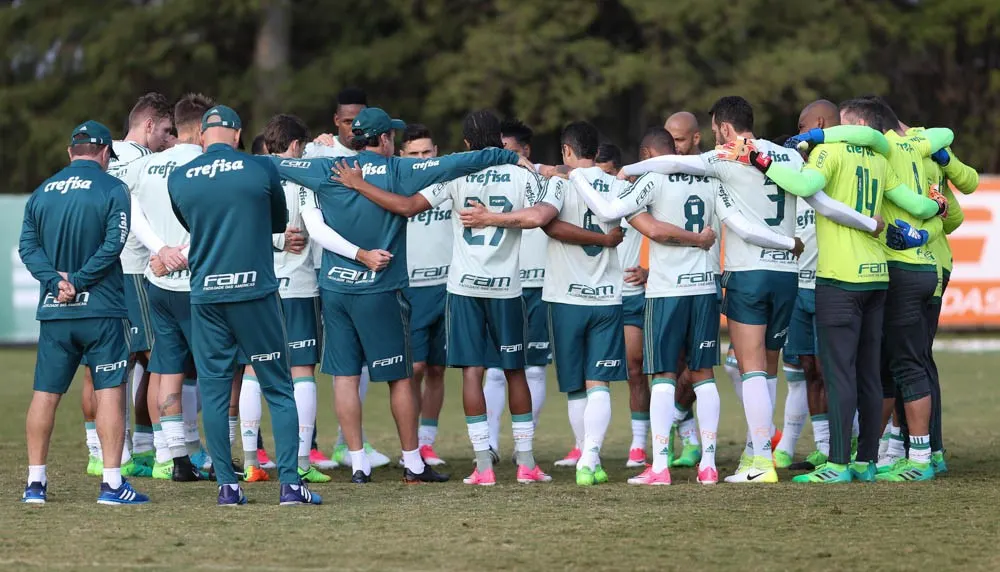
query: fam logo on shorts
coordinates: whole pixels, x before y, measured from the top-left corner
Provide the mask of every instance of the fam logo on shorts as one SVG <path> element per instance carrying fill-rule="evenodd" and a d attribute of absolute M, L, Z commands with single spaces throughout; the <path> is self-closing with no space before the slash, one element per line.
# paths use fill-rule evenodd
<path fill-rule="evenodd" d="M 302 340 L 292 341 L 288 343 L 290 349 L 303 349 L 316 346 L 316 339 L 314 338 L 312 339 L 308 339 Z"/>
<path fill-rule="evenodd" d="M 208 291 L 229 290 L 233 289 L 250 288 L 256 286 L 257 275 L 257 271 L 248 271 L 244 272 L 215 274 L 206 276 L 203 282 L 203 290 Z"/>
<path fill-rule="evenodd" d="M 501 353 L 518 353 L 523 351 L 524 345 L 519 343 L 520 344 L 508 345 L 500 345 L 499 349 Z"/>
<path fill-rule="evenodd" d="M 252 362 L 267 362 L 276 360 L 281 358 L 281 352 L 272 352 L 268 353 L 251 355 L 249 360 Z"/>
<path fill-rule="evenodd" d="M 65 308 L 86 306 L 88 304 L 90 294 L 87 292 L 81 292 L 77 294 L 72 302 L 61 303 L 57 301 L 56 297 L 49 293 L 46 294 L 43 300 L 42 307 L 49 308 Z"/>
<path fill-rule="evenodd" d="M 527 347 L 534 350 L 547 350 L 549 347 L 549 342 L 528 342 Z"/>
<path fill-rule="evenodd" d="M 372 368 L 383 367 L 399 364 L 403 363 L 403 355 L 400 354 L 395 356 L 374 360 L 372 362 Z"/>
<path fill-rule="evenodd" d="M 123 368 L 127 366 L 127 360 L 123 360 L 117 362 L 105 364 L 99 364 L 94 367 L 95 373 L 104 373 L 111 372 Z"/>
<path fill-rule="evenodd" d="M 599 360 L 595 363 L 595 367 L 602 368 L 612 368 L 621 366 L 622 360 L 617 359 L 615 360 Z"/>

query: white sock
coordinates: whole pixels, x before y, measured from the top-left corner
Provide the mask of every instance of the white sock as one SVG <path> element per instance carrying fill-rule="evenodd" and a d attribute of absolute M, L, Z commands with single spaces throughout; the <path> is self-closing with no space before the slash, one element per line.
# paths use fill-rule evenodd
<path fill-rule="evenodd" d="M 820 452 L 828 456 L 830 451 L 830 430 L 828 416 L 825 414 L 811 416 L 811 420 L 816 448 Z"/>
<path fill-rule="evenodd" d="M 155 463 L 164 463 L 170 461 L 172 457 L 167 443 L 165 434 L 162 428 L 162 424 L 153 424 L 153 437 L 155 453 Z"/>
<path fill-rule="evenodd" d="M 90 455 L 98 458 L 102 458 L 102 452 L 95 422 L 85 422 L 86 445 Z"/>
<path fill-rule="evenodd" d="M 694 389 L 697 398 L 696 403 L 697 423 L 701 430 L 702 456 L 699 467 L 703 468 L 708 467 L 715 468 L 715 460 L 717 444 L 717 435 L 721 409 L 721 403 L 719 393 L 714 379 L 710 379 L 695 384 Z"/>
<path fill-rule="evenodd" d="M 651 425 L 651 420 L 650 413 L 631 412 L 631 422 L 632 440 L 630 445 L 630 449 L 640 449 L 645 450 L 647 440 Z"/>
<path fill-rule="evenodd" d="M 890 434 L 889 445 L 887 453 L 889 456 L 900 458 L 906 456 L 905 447 L 905 442 L 901 434 L 901 428 L 898 426 L 893 426 Z"/>
<path fill-rule="evenodd" d="M 240 431 L 244 456 L 244 464 L 257 466 L 257 447 L 260 423 L 262 418 L 261 389 L 256 376 L 244 375 L 240 395 L 239 403 Z"/>
<path fill-rule="evenodd" d="M 735 364 L 735 359 L 732 366 L 727 359 L 727 361 L 724 368 L 733 385 L 735 393 L 739 402 L 742 404 L 743 398 L 743 386 L 742 377 L 738 368 Z"/>
<path fill-rule="evenodd" d="M 917 463 L 925 464 L 930 462 L 931 458 L 930 440 L 929 435 L 910 435 L 910 447 L 908 457 L 910 461 Z"/>
<path fill-rule="evenodd" d="M 529 469 L 533 469 L 535 465 L 533 454 L 533 441 L 535 430 L 535 421 L 527 415 L 529 414 L 517 415 L 512 415 L 512 433 L 517 464 L 526 466 Z"/>
<path fill-rule="evenodd" d="M 852 437 L 858 437 L 860 432 L 859 417 L 859 412 L 855 411 L 852 423 Z"/>
<path fill-rule="evenodd" d="M 184 457 L 188 455 L 188 451 L 185 442 L 183 415 L 173 415 L 161 416 L 161 424 L 166 441 L 168 447 L 172 458 Z"/>
<path fill-rule="evenodd" d="M 405 468 L 410 470 L 413 474 L 420 474 L 424 472 L 425 466 L 418 449 L 410 451 L 402 451 L 402 457 Z"/>
<path fill-rule="evenodd" d="M 683 446 L 696 446 L 700 444 L 698 436 L 698 426 L 696 421 L 690 410 L 682 410 L 677 408 L 675 403 L 675 410 L 678 412 L 674 419 L 678 426 L 678 432 L 682 440 Z"/>
<path fill-rule="evenodd" d="M 575 448 L 582 450 L 584 445 L 585 428 L 584 425 L 584 418 L 587 402 L 585 391 L 570 393 L 567 395 L 568 417 L 575 440 Z"/>
<path fill-rule="evenodd" d="M 143 453 L 153 450 L 153 437 L 152 428 L 148 426 L 142 427 L 136 426 L 136 431 L 133 433 L 132 442 L 133 453 L 137 455 Z"/>
<path fill-rule="evenodd" d="M 111 469 L 107 468 L 103 469 L 103 482 L 107 484 L 112 489 L 117 489 L 121 486 L 122 482 L 121 470 L 120 467 Z"/>
<path fill-rule="evenodd" d="M 419 446 L 433 446 L 435 442 L 438 428 L 437 421 L 436 419 L 431 420 L 427 419 L 420 419 L 420 423 L 418 429 L 418 442 Z"/>
<path fill-rule="evenodd" d="M 293 378 L 293 388 L 298 420 L 298 434 L 299 438 L 298 453 L 299 468 L 309 470 L 309 459 L 317 412 L 317 388 L 314 376 Z"/>
<path fill-rule="evenodd" d="M 749 372 L 743 375 L 743 400 L 745 414 L 750 430 L 753 449 L 753 455 L 771 459 L 772 455 L 770 444 L 773 410 L 767 386 L 767 379 L 764 372 Z"/>
<path fill-rule="evenodd" d="M 532 404 L 532 411 L 533 423 L 537 425 L 541 410 L 544 404 L 546 395 L 546 368 L 543 366 L 530 366 L 525 369 L 526 377 L 530 392 Z"/>
<path fill-rule="evenodd" d="M 490 449 L 490 432 L 488 423 L 484 416 L 481 415 L 477 416 L 466 416 L 467 429 L 469 438 L 476 456 L 477 462 L 477 470 L 482 472 L 492 468 L 492 462 L 489 454 L 483 454 Z"/>
<path fill-rule="evenodd" d="M 597 386 L 587 390 L 586 408 L 584 414 L 584 445 L 581 458 L 577 468 L 588 467 L 592 470 L 600 463 L 599 455 L 611 418 L 611 404 L 609 387 L 603 386 Z"/>
<path fill-rule="evenodd" d="M 28 484 L 35 482 L 39 482 L 44 485 L 47 483 L 46 465 L 28 465 Z"/>
<path fill-rule="evenodd" d="M 193 453 L 200 448 L 200 436 L 198 422 L 198 389 L 195 380 L 186 379 L 182 388 L 182 410 L 185 438 L 185 442 L 188 447 L 188 452 Z"/>
<path fill-rule="evenodd" d="M 655 473 L 669 468 L 669 446 L 670 434 L 674 420 L 675 381 L 670 378 L 653 378 L 651 388 L 650 411 L 650 424 L 653 434 L 653 448 L 652 452 L 653 458 L 652 469 Z"/>
<path fill-rule="evenodd" d="M 808 416 L 808 402 L 807 389 L 803 370 L 790 368 L 786 366 L 785 371 L 788 388 L 785 405 L 782 437 L 777 449 L 793 456 L 799 438 Z"/>
<path fill-rule="evenodd" d="M 352 474 L 360 470 L 366 475 L 371 475 L 371 466 L 368 457 L 363 448 L 356 451 L 349 451 L 352 464 Z"/>
<path fill-rule="evenodd" d="M 491 368 L 486 371 L 483 391 L 487 409 L 487 420 L 489 431 L 489 445 L 499 452 L 499 435 L 501 418 L 505 408 L 507 387 L 506 380 L 503 370 Z"/>
<path fill-rule="evenodd" d="M 776 407 L 777 391 L 777 384 L 778 380 L 777 377 L 772 377 L 768 376 L 766 380 L 770 403 L 771 405 L 772 416 L 770 426 L 770 435 L 773 437 L 776 431 L 776 427 L 773 420 L 773 414 Z"/>
<path fill-rule="evenodd" d="M 123 442 L 123 448 L 120 463 L 122 466 L 126 464 L 131 461 L 132 455 L 129 446 L 130 439 L 128 437 L 128 433 L 126 430 L 125 434 L 125 438 Z"/>

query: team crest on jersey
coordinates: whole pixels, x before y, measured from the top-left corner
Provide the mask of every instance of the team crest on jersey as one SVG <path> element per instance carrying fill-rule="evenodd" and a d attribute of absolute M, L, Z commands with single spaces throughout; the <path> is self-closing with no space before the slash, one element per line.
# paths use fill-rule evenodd
<path fill-rule="evenodd" d="M 817 157 L 816 162 L 816 168 L 822 168 L 824 163 L 828 156 L 828 151 L 824 148 Z"/>
<path fill-rule="evenodd" d="M 76 176 L 72 176 L 65 180 L 48 183 L 44 188 L 43 192 L 58 191 L 62 194 L 64 194 L 71 190 L 81 189 L 85 190 L 91 188 L 92 181 L 87 179 L 82 179 Z"/>

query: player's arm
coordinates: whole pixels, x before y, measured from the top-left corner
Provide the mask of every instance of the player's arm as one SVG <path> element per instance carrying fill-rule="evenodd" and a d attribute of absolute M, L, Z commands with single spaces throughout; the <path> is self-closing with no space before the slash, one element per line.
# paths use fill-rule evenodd
<path fill-rule="evenodd" d="M 842 203 L 831 198 L 824 191 L 820 191 L 815 194 L 804 199 L 817 213 L 840 225 L 871 233 L 878 229 L 878 220 L 862 214 Z"/>
<path fill-rule="evenodd" d="M 265 170 L 269 178 L 269 189 L 271 229 L 272 233 L 284 233 L 288 220 L 288 209 L 284 191 L 282 187 L 280 175 L 274 164 L 268 161 L 260 161 Z"/>
<path fill-rule="evenodd" d="M 279 179 L 283 178 L 315 191 L 329 178 L 334 164 L 334 159 L 318 157 L 311 159 L 296 159 L 273 156 L 266 156 L 261 159 L 271 162 L 277 168 Z"/>
<path fill-rule="evenodd" d="M 555 218 L 542 227 L 547 236 L 565 243 L 582 246 L 599 246 L 609 248 L 617 247 L 622 241 L 624 237 L 624 231 L 619 227 L 612 228 L 609 233 L 594 232 Z"/>
<path fill-rule="evenodd" d="M 784 146 L 796 149 L 799 143 L 806 142 L 812 145 L 817 145 L 825 143 L 846 143 L 870 148 L 883 156 L 887 156 L 891 150 L 886 136 L 876 130 L 866 126 L 850 125 L 840 125 L 824 129 L 814 128 L 786 140 Z"/>
<path fill-rule="evenodd" d="M 125 184 L 123 183 L 110 190 L 108 196 L 110 204 L 105 219 L 105 238 L 101 245 L 98 249 L 79 270 L 68 275 L 67 279 L 78 292 L 85 291 L 101 279 L 116 265 L 120 264 L 119 257 L 125 245 L 129 230 L 130 207 Z"/>
<path fill-rule="evenodd" d="M 964 213 L 960 204 L 949 186 L 945 183 L 942 193 L 948 202 L 947 213 L 943 220 L 943 230 L 946 234 L 950 234 L 960 226 L 964 221 Z"/>
<path fill-rule="evenodd" d="M 933 157 L 938 163 L 942 165 L 942 170 L 944 174 L 955 186 L 958 190 L 964 194 L 971 194 L 978 188 L 979 180 L 979 176 L 975 169 L 962 163 L 956 155 L 952 152 L 949 147 L 944 150 L 944 156 L 940 159 Z"/>
<path fill-rule="evenodd" d="M 393 256 L 385 250 L 364 250 L 352 243 L 326 224 L 323 215 L 316 202 L 314 196 L 304 196 L 300 201 L 300 210 L 303 222 L 311 240 L 323 248 L 350 260 L 355 260 L 364 264 L 372 270 L 379 271 L 385 268 Z M 306 200 L 310 202 L 306 204 L 302 204 Z"/>
<path fill-rule="evenodd" d="M 511 151 L 495 148 L 488 148 L 481 150 L 450 154 L 431 159 L 418 159 L 390 157 L 388 164 L 389 178 L 392 192 L 400 195 L 411 196 L 430 186 L 470 174 L 492 166 L 520 164 L 533 171 L 533 164 Z"/>
<path fill-rule="evenodd" d="M 918 148 L 924 157 L 928 157 L 950 146 L 954 139 L 954 134 L 952 130 L 948 128 L 928 128 L 916 133 L 911 139 L 915 138 L 919 140 L 921 138 L 927 141 L 919 141 Z"/>
<path fill-rule="evenodd" d="M 34 212 L 34 196 L 26 203 L 19 245 L 19 254 L 23 263 L 34 278 L 45 286 L 46 291 L 54 295 L 59 295 L 58 285 L 62 278 L 45 253 L 41 245 L 37 223 Z"/>
<path fill-rule="evenodd" d="M 663 155 L 624 166 L 619 172 L 619 177 L 638 176 L 650 172 L 665 174 L 671 174 L 680 173 L 700 176 L 715 175 L 714 171 L 701 156 Z"/>
<path fill-rule="evenodd" d="M 581 196 L 588 207 L 601 221 L 608 222 L 617 220 L 641 210 L 647 206 L 656 183 L 652 178 L 642 177 L 634 183 L 627 183 L 623 181 L 616 181 L 609 194 L 614 198 L 609 200 L 593 187 L 592 180 L 602 172 L 599 167 L 575 169 L 569 174 L 569 179 L 577 193 Z"/>
<path fill-rule="evenodd" d="M 631 225 L 643 235 L 660 244 L 697 247 L 708 250 L 716 241 L 715 231 L 709 225 L 700 233 L 689 231 L 667 222 L 657 220 L 647 212 L 641 212 L 627 220 Z"/>
<path fill-rule="evenodd" d="M 763 248 L 785 250 L 795 250 L 799 242 L 796 238 L 783 236 L 766 227 L 752 222 L 739 210 L 726 187 L 720 182 L 717 187 L 716 202 L 716 211 L 718 217 L 726 227 L 745 241 Z"/>
<path fill-rule="evenodd" d="M 395 214 L 406 217 L 410 217 L 436 206 L 421 193 L 409 195 L 405 195 L 387 191 L 369 183 L 364 179 L 362 170 L 356 161 L 342 159 L 335 165 L 331 178 L 347 187 L 357 191 L 366 198 L 386 210 Z M 447 197 L 443 197 L 435 204 L 439 204 Z"/>
<path fill-rule="evenodd" d="M 497 227 L 528 229 L 544 227 L 558 215 L 558 209 L 547 202 L 539 202 L 532 206 L 508 212 L 491 212 L 481 203 L 477 201 L 464 208 L 460 212 L 460 219 L 464 227 L 474 228 Z"/>
<path fill-rule="evenodd" d="M 931 193 L 927 196 L 923 196 L 915 192 L 900 180 L 896 174 L 891 168 L 887 168 L 885 183 L 887 190 L 883 196 L 916 218 L 923 220 L 945 213 L 947 206 L 947 201 L 939 194 L 937 200 L 930 197 L 936 193 Z"/>

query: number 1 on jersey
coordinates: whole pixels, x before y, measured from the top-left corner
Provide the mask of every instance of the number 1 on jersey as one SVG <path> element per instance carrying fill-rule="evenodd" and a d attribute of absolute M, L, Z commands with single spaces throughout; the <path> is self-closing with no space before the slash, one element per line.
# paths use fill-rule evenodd
<path fill-rule="evenodd" d="M 473 228 L 465 228 L 463 232 L 463 238 L 469 245 L 480 246 L 485 244 L 485 234 L 476 234 Z M 490 207 L 501 207 L 503 213 L 511 212 L 513 209 L 513 204 L 504 196 L 489 196 L 488 199 Z M 504 235 L 505 229 L 501 227 L 497 227 L 489 242 L 489 246 L 494 247 L 499 245 Z M 483 204 L 477 197 L 467 197 L 464 202 L 464 207 L 470 207 L 476 204 Z"/>
<path fill-rule="evenodd" d="M 878 192 L 878 179 L 870 179 L 870 173 L 869 169 L 858 166 L 856 170 L 857 182 L 857 194 L 855 211 L 868 216 L 874 216 Z"/>

